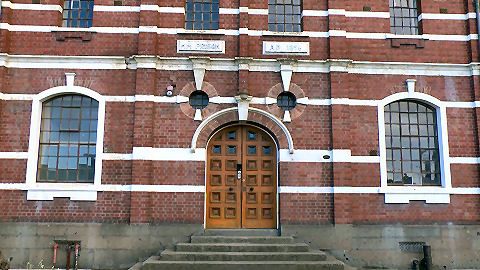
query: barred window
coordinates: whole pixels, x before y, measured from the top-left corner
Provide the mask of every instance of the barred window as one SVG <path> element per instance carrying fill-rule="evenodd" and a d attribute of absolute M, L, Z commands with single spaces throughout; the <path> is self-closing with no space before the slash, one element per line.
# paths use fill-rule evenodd
<path fill-rule="evenodd" d="M 388 104 L 385 108 L 385 133 L 386 149 L 387 171 L 387 181 L 388 185 L 441 185 L 438 138 L 437 129 L 437 118 L 435 108 L 419 102 L 410 100 L 403 100 Z"/>
<path fill-rule="evenodd" d="M 301 14 L 302 10 L 301 5 L 301 0 L 268 0 L 268 21 L 269 31 L 288 32 L 302 32 L 302 18 Z"/>
<path fill-rule="evenodd" d="M 209 103 L 209 99 L 208 95 L 204 92 L 200 90 L 198 90 L 193 92 L 192 92 L 190 96 L 189 97 L 189 102 L 191 106 L 195 109 L 201 109 L 205 108 L 208 104 Z"/>
<path fill-rule="evenodd" d="M 217 30 L 219 27 L 219 0 L 186 0 L 185 28 L 191 30 Z"/>
<path fill-rule="evenodd" d="M 94 179 L 94 174 L 96 151 L 98 108 L 99 105 L 97 101 L 89 97 L 78 95 L 63 95 L 44 102 L 42 109 L 42 118 L 41 122 L 38 169 L 37 178 L 39 182 L 84 182 L 93 183 Z"/>
<path fill-rule="evenodd" d="M 408 35 L 419 35 L 418 11 L 417 0 L 389 0 L 390 12 L 390 25 L 391 33 L 397 34 Z"/>
<path fill-rule="evenodd" d="M 63 17 L 63 21 L 62 26 L 67 27 L 92 27 L 93 12 L 94 0 L 64 0 Z"/>
<path fill-rule="evenodd" d="M 281 92 L 277 97 L 277 106 L 281 108 L 282 110 L 289 111 L 294 109 L 297 103 L 296 98 L 294 94 L 290 92 Z"/>

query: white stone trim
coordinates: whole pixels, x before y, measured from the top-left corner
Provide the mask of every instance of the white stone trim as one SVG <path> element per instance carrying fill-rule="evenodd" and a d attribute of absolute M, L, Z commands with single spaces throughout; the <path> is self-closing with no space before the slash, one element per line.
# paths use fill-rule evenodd
<path fill-rule="evenodd" d="M 362 100 L 346 98 L 318 99 L 305 97 L 297 100 L 298 104 L 313 106 L 328 106 L 337 105 L 358 106 L 377 107 L 380 100 Z M 137 95 L 133 96 L 103 96 L 106 102 L 124 102 L 128 103 L 141 102 L 170 103 L 184 103 L 188 102 L 188 97 L 179 95 L 170 97 L 165 96 L 143 95 Z M 452 108 L 471 109 L 480 107 L 480 101 L 468 102 L 461 102 L 439 101 L 447 108 Z M 30 101 L 34 99 L 35 95 L 33 94 L 8 94 L 0 93 L 0 100 L 13 101 Z M 225 97 L 217 96 L 209 99 L 209 102 L 215 104 L 236 104 L 235 97 Z M 253 97 L 251 104 L 266 105 L 276 104 L 276 99 L 268 97 Z"/>
<path fill-rule="evenodd" d="M 120 56 L 64 56 L 42 55 L 12 55 L 0 52 L 0 65 L 9 68 L 44 68 L 67 69 L 125 69 L 154 68 L 158 70 L 193 70 L 193 62 L 187 57 L 134 56 L 127 58 Z M 480 75 L 480 63 L 476 62 L 465 64 L 433 63 L 393 62 L 379 62 L 357 61 L 346 59 L 330 59 L 328 60 L 299 60 L 291 64 L 292 72 L 299 73 L 319 73 L 342 72 L 356 74 L 385 75 L 447 76 L 469 77 L 475 75 Z M 245 64 L 241 60 L 228 58 L 210 58 L 205 66 L 205 70 L 224 71 L 230 71 L 247 70 L 255 72 L 281 72 L 282 61 L 273 59 L 252 59 Z"/>
<path fill-rule="evenodd" d="M 28 157 L 28 152 L 0 152 L 0 159 L 27 159 Z"/>
<path fill-rule="evenodd" d="M 450 161 L 450 164 L 480 164 L 480 157 L 449 157 Z"/>
<path fill-rule="evenodd" d="M 63 8 L 59 5 L 39 4 L 29 4 L 17 3 L 13 3 L 10 1 L 2 1 L 1 3 L 1 7 L 3 7 L 18 10 L 33 10 L 52 11 L 56 11 L 63 12 Z"/>
<path fill-rule="evenodd" d="M 420 186 L 400 187 L 404 190 L 402 194 L 389 195 L 389 190 L 399 189 L 395 187 L 388 186 L 387 181 L 386 154 L 385 130 L 384 107 L 388 104 L 395 101 L 406 99 L 413 99 L 421 101 L 433 106 L 436 110 L 437 119 L 438 137 L 440 161 L 441 187 L 436 187 L 436 189 L 452 189 L 451 183 L 450 164 L 451 158 L 449 157 L 448 134 L 447 120 L 445 103 L 429 95 L 412 91 L 408 92 L 403 92 L 394 94 L 385 98 L 378 103 L 378 119 L 379 141 L 381 187 L 385 192 L 385 203 L 404 203 L 410 200 L 418 200 L 422 198 L 428 203 L 449 203 L 450 199 L 445 196 L 439 196 L 425 192 L 428 188 Z M 413 194 L 417 189 L 424 195 Z"/>
<path fill-rule="evenodd" d="M 95 12 L 140 12 L 141 8 L 141 6 L 119 6 L 99 5 L 94 5 L 93 10 Z"/>
<path fill-rule="evenodd" d="M 190 148 L 163 148 L 141 147 L 133 147 L 132 158 L 134 160 L 143 160 L 166 161 L 205 161 L 206 152 L 205 148 L 196 148 L 196 152 L 192 152 Z"/>
<path fill-rule="evenodd" d="M 197 141 L 200 134 L 204 127 L 210 122 L 220 116 L 231 112 L 238 111 L 238 107 L 231 107 L 233 108 L 228 108 L 217 112 L 211 115 L 204 120 L 197 128 L 192 138 L 190 151 L 195 152 L 196 148 Z M 286 137 L 289 147 L 289 153 L 293 153 L 294 149 L 293 140 L 289 131 L 282 121 L 273 115 L 263 110 L 251 107 L 249 111 L 255 112 L 267 117 L 273 121 L 281 128 L 283 132 Z"/>
<path fill-rule="evenodd" d="M 69 85 L 65 86 L 58 86 L 44 91 L 34 96 L 32 102 L 32 107 L 29 142 L 26 178 L 26 183 L 28 191 L 27 196 L 28 200 L 33 200 L 52 199 L 59 196 L 64 197 L 69 197 L 73 200 L 92 200 L 96 199 L 96 190 L 101 184 L 101 180 L 103 153 L 104 127 L 105 117 L 105 99 L 99 94 L 89 89 L 78 86 Z M 37 183 L 37 167 L 42 105 L 43 101 L 55 96 L 69 93 L 85 95 L 94 99 L 99 102 L 97 129 L 96 153 L 94 183 L 92 184 L 81 184 L 77 183 L 73 184 L 61 183 Z M 78 188 L 82 188 L 83 192 L 78 191 Z"/>
<path fill-rule="evenodd" d="M 379 187 L 362 187 L 340 186 L 332 187 L 324 186 L 279 186 L 279 193 L 292 194 L 381 194 L 387 193 L 395 198 L 397 196 L 396 203 L 409 203 L 407 202 L 400 202 L 405 191 L 401 189 L 383 189 Z M 63 188 L 69 192 L 78 192 L 77 194 L 92 192 L 93 190 L 96 192 L 156 192 L 182 192 L 205 193 L 205 185 L 113 185 L 107 184 L 102 185 L 95 189 L 86 186 L 82 187 L 77 187 Z M 409 190 L 409 196 L 415 196 L 420 200 L 426 200 L 425 195 L 439 195 L 448 196 L 449 194 L 462 195 L 480 195 L 480 187 L 459 187 L 457 188 L 444 189 L 438 188 L 425 188 L 428 190 Z M 28 190 L 27 185 L 22 183 L 0 183 L 0 190 Z M 40 196 L 47 196 L 48 192 L 53 192 L 46 189 L 38 189 L 44 192 L 34 194 Z M 431 196 L 431 204 L 438 196 Z M 87 198 L 80 197 L 79 200 Z M 437 200 L 438 203 L 444 203 Z"/>
<path fill-rule="evenodd" d="M 425 20 L 467 20 L 476 18 L 476 13 L 474 12 L 470 12 L 472 13 L 460 14 L 450 14 L 430 13 L 423 13 L 418 16 L 418 21 Z"/>
<path fill-rule="evenodd" d="M 440 41 L 457 41 L 464 42 L 478 39 L 478 34 L 460 35 L 432 34 L 427 34 L 412 36 L 395 35 L 390 33 L 376 33 L 354 32 L 348 32 L 344 30 L 330 30 L 327 32 L 309 31 L 305 31 L 298 33 L 285 33 L 262 30 L 251 30 L 247 28 L 242 28 L 238 29 L 225 29 L 198 31 L 192 31 L 196 33 L 227 35 L 237 36 L 241 34 L 246 34 L 250 36 L 268 36 L 272 35 L 291 36 L 305 36 L 313 38 L 327 38 L 332 36 L 349 38 L 350 39 L 378 39 L 401 38 L 405 38 L 424 39 Z M 155 26 L 139 26 L 138 28 L 118 27 L 101 27 L 79 28 L 71 28 L 55 26 L 23 25 L 13 25 L 6 23 L 0 23 L 0 29 L 11 31 L 30 32 L 74 31 L 82 31 L 102 33 L 125 34 L 137 34 L 141 32 L 153 32 L 159 34 L 168 34 L 175 35 L 188 32 L 183 28 L 162 28 Z"/>

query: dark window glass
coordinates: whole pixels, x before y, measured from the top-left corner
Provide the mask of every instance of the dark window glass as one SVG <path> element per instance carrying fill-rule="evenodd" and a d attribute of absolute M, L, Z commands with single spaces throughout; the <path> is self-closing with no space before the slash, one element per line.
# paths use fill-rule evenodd
<path fill-rule="evenodd" d="M 65 0 L 64 3 L 63 15 L 63 19 L 62 26 L 67 27 L 92 27 L 93 10 L 93 6 L 94 0 L 79 1 L 81 0 Z"/>
<path fill-rule="evenodd" d="M 277 105 L 283 110 L 288 111 L 294 109 L 296 105 L 297 104 L 295 95 L 293 93 L 289 92 L 283 92 L 277 96 Z"/>
<path fill-rule="evenodd" d="M 417 0 L 389 0 L 390 12 L 390 21 L 391 33 L 397 34 L 408 35 L 418 35 L 419 33 L 418 15 Z"/>
<path fill-rule="evenodd" d="M 205 92 L 196 90 L 198 91 L 196 91 L 192 92 L 189 98 L 189 102 L 191 106 L 195 109 L 202 109 L 206 107 L 208 105 L 209 101 L 208 95 Z"/>
<path fill-rule="evenodd" d="M 217 30 L 219 22 L 219 4 L 218 0 L 186 0 L 185 15 L 185 28 L 191 30 Z"/>
<path fill-rule="evenodd" d="M 287 32 L 302 32 L 301 9 L 301 1 L 291 0 L 269 0 L 268 11 L 268 23 L 270 31 Z"/>
<path fill-rule="evenodd" d="M 385 121 L 387 173 L 387 183 L 390 185 L 441 185 L 438 139 L 436 117 L 436 110 L 432 107 L 428 105 L 414 101 L 407 100 L 391 103 L 385 107 Z"/>
<path fill-rule="evenodd" d="M 56 97 L 45 102 L 42 108 L 42 116 L 40 132 L 39 157 L 37 178 L 39 182 L 93 182 L 95 165 L 98 112 L 98 102 L 88 97 L 77 95 L 66 95 L 64 96 Z"/>

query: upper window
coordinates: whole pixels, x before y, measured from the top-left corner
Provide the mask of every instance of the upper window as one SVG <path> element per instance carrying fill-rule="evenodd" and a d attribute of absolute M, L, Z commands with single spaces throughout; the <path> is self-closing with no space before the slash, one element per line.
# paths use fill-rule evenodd
<path fill-rule="evenodd" d="M 301 21 L 301 0 L 268 0 L 268 21 L 269 31 L 286 32 L 302 32 Z"/>
<path fill-rule="evenodd" d="M 96 100 L 85 96 L 77 95 L 66 95 L 53 98 L 43 103 L 40 136 L 38 167 L 37 178 L 38 182 L 83 182 L 94 183 L 94 175 L 96 151 L 98 110 L 99 104 Z"/>
<path fill-rule="evenodd" d="M 441 185 L 438 137 L 437 130 L 437 118 L 435 108 L 419 102 L 410 100 L 403 100 L 391 103 L 385 106 L 385 135 L 386 149 L 387 171 L 387 181 L 388 185 Z"/>
<path fill-rule="evenodd" d="M 93 12 L 94 0 L 65 0 L 63 10 L 63 21 L 62 26 L 67 27 L 91 27 L 92 25 Z"/>
<path fill-rule="evenodd" d="M 189 30 L 217 30 L 219 27 L 219 0 L 186 0 L 185 28 Z"/>
<path fill-rule="evenodd" d="M 397 34 L 408 35 L 418 35 L 420 31 L 419 32 L 418 15 L 418 9 L 417 0 L 389 0 L 390 12 L 390 25 L 391 33 Z"/>

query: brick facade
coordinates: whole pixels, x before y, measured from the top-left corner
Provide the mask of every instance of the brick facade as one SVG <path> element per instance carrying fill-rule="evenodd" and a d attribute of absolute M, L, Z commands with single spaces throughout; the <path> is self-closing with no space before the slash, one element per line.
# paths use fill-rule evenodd
<path fill-rule="evenodd" d="M 195 56 L 207 61 L 202 90 L 208 94 L 211 102 L 202 112 L 203 121 L 223 110 L 237 107 L 234 97 L 245 91 L 255 98 L 249 105 L 270 115 L 250 111 L 247 123 L 264 128 L 273 136 L 279 147 L 279 224 L 306 224 L 449 223 L 474 223 L 479 221 L 479 140 L 477 38 L 474 18 L 451 20 L 448 15 L 474 13 L 471 1 L 461 0 L 443 1 L 425 0 L 421 2 L 422 13 L 442 15 L 437 19 L 422 19 L 423 36 L 410 38 L 415 42 L 422 38 L 423 48 L 408 45 L 392 46 L 402 36 L 389 36 L 388 1 L 303 0 L 303 33 L 287 35 L 268 32 L 268 16 L 254 10 L 268 10 L 267 1 L 220 1 L 220 9 L 234 9 L 220 12 L 219 28 L 227 32 L 184 31 L 183 1 L 122 1 L 131 11 L 123 11 L 111 1 L 94 1 L 100 8 L 94 12 L 92 29 L 76 32 L 61 28 L 61 11 L 48 9 L 46 5 L 60 6 L 61 2 L 43 0 L 36 6 L 25 0 L 13 4 L 28 4 L 17 9 L 2 4 L 0 36 L 0 189 L 0 221 L 159 223 L 204 223 L 205 147 L 213 133 L 226 125 L 239 124 L 237 110 L 218 116 L 203 127 L 194 118 L 195 112 L 188 103 L 188 97 L 195 89 Z M 36 188 L 27 178 L 32 109 L 36 96 L 46 90 L 66 85 L 65 73 L 75 73 L 74 85 L 90 89 L 105 98 L 104 136 L 100 182 L 93 188 L 97 193 L 96 200 L 86 202 L 67 197 L 44 201 L 27 199 L 27 193 Z M 431 204 L 417 199 L 401 204 L 385 203 L 386 186 L 382 185 L 378 111 L 380 101 L 395 94 L 407 92 L 406 79 L 416 79 L 415 93 L 433 98 L 446 110 L 446 118 L 440 120 L 447 132 L 449 157 L 443 157 L 452 181 L 433 191 L 422 192 L 422 187 L 404 187 L 400 193 L 449 194 L 449 203 Z M 274 119 L 283 119 L 284 113 L 276 104 L 275 98 L 283 89 L 281 68 L 286 63 L 293 67 L 290 91 L 297 96 L 298 105 L 291 113 L 291 122 L 284 122 L 290 136 Z M 225 40 L 225 54 L 177 53 L 177 40 Z M 309 42 L 309 55 L 265 55 L 262 50 L 264 42 Z M 199 130 L 195 153 L 190 150 L 195 131 Z M 173 97 L 166 97 L 167 85 L 174 85 Z M 136 154 L 151 150 L 152 154 L 136 159 Z M 289 155 L 289 135 L 295 150 Z M 144 10 L 143 5 L 154 5 L 155 10 Z M 448 8 L 448 14 L 439 14 L 439 8 Z M 165 12 L 161 8 L 171 8 L 177 11 Z M 361 11 L 367 5 L 372 11 Z"/>

